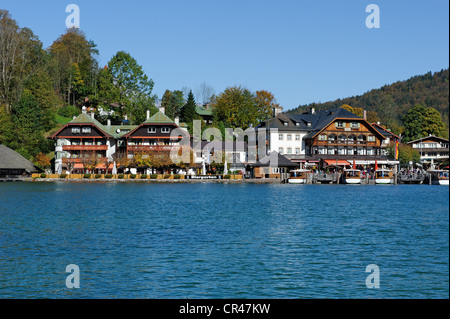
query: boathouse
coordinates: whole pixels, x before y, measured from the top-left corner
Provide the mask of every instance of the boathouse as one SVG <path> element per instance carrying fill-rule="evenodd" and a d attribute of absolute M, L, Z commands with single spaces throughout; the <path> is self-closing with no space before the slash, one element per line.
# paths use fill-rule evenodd
<path fill-rule="evenodd" d="M 21 155 L 13 150 L 9 148 L 4 145 L 0 144 L 0 181 L 19 181 L 31 176 L 31 174 L 36 173 L 42 172 L 42 170 L 33 164 Z"/>

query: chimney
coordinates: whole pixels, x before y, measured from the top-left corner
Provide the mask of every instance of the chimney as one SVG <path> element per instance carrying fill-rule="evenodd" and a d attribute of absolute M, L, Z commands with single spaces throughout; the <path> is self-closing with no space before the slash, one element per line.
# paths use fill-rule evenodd
<path fill-rule="evenodd" d="M 76 117 L 74 114 L 73 119 L 73 120 L 77 118 Z"/>
<path fill-rule="evenodd" d="M 312 114 L 315 114 L 315 109 L 313 106 L 310 110 L 311 115 Z"/>
<path fill-rule="evenodd" d="M 282 113 L 283 108 L 281 106 L 277 106 L 273 108 L 274 112 L 274 114 L 275 118 L 278 114 Z"/>
<path fill-rule="evenodd" d="M 94 119 L 95 119 L 94 112 L 91 112 L 91 118 Z"/>
<path fill-rule="evenodd" d="M 165 114 L 165 108 L 162 106 L 161 106 L 158 108 L 161 113 Z"/>
<path fill-rule="evenodd" d="M 179 125 L 179 118 L 177 115 L 177 118 L 176 116 L 174 120 L 176 125 Z"/>
<path fill-rule="evenodd" d="M 127 115 L 126 113 L 124 116 L 124 120 L 127 121 L 128 120 Z"/>
<path fill-rule="evenodd" d="M 85 114 L 87 113 L 86 106 L 83 106 L 82 109 L 82 113 Z"/>
<path fill-rule="evenodd" d="M 367 112 L 365 109 L 363 112 L 363 117 L 366 121 L 367 119 Z"/>
<path fill-rule="evenodd" d="M 107 119 L 107 126 L 111 126 L 111 120 L 109 119 Z"/>
<path fill-rule="evenodd" d="M 146 120 L 149 120 L 150 116 L 150 112 L 148 109 L 146 112 Z"/>
<path fill-rule="evenodd" d="M 206 110 L 209 110 L 210 106 L 209 104 L 205 104 L 204 106 Z"/>

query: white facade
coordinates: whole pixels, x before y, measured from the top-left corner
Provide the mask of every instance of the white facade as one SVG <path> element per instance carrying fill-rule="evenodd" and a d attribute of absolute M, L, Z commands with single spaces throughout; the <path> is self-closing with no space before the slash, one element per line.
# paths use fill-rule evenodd
<path fill-rule="evenodd" d="M 284 131 L 272 130 L 276 132 L 271 132 L 268 134 L 269 138 L 269 146 L 268 153 L 275 151 L 283 155 L 306 155 L 306 148 L 304 140 L 304 136 L 308 133 L 307 132 L 297 131 Z"/>

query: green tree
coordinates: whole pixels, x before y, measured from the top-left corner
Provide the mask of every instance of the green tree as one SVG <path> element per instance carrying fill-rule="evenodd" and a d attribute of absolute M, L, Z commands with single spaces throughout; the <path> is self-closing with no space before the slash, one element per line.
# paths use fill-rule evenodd
<path fill-rule="evenodd" d="M 261 113 L 258 108 L 258 103 L 256 102 L 254 94 L 247 89 L 240 86 L 236 86 L 234 87 L 230 87 L 216 97 L 213 103 L 214 116 L 216 121 L 223 121 L 226 127 L 247 129 L 251 125 L 257 125 Z"/>
<path fill-rule="evenodd" d="M 63 96 L 67 104 L 75 104 L 75 100 L 77 92 L 74 92 L 74 72 L 73 67 L 75 62 L 79 70 L 79 75 L 84 85 L 84 94 L 89 94 L 95 91 L 96 82 L 98 70 L 98 63 L 96 59 L 98 51 L 94 42 L 87 40 L 83 32 L 78 29 L 68 29 L 65 34 L 61 35 L 49 48 L 49 52 L 51 56 L 50 66 L 55 82 L 55 88 L 59 94 Z"/>
<path fill-rule="evenodd" d="M 0 59 L 0 103 L 4 104 L 9 112 L 12 105 L 20 99 L 25 84 L 45 62 L 46 53 L 42 48 L 42 44 L 29 28 L 19 28 L 15 20 L 12 19 L 8 11 L 4 10 L 0 10 L 0 46 L 1 50 Z"/>
<path fill-rule="evenodd" d="M 407 142 L 416 139 L 429 135 L 434 135 L 442 137 L 448 137 L 446 129 L 439 112 L 433 108 L 420 105 L 416 105 L 416 106 L 408 111 L 402 119 L 404 127 L 403 141 Z"/>
<path fill-rule="evenodd" d="M 117 101 L 119 104 L 124 106 L 124 110 L 134 122 L 139 123 L 145 120 L 146 114 L 146 110 L 153 107 L 156 96 L 152 95 L 154 83 L 145 73 L 143 69 L 131 55 L 123 51 L 118 51 L 108 63 L 108 68 L 111 74 L 111 79 L 117 93 Z M 123 112 L 121 108 L 120 112 Z"/>
<path fill-rule="evenodd" d="M 187 124 L 190 132 L 192 132 L 193 120 L 198 119 L 196 111 L 196 104 L 194 96 L 191 89 L 188 94 L 187 102 L 186 103 L 183 107 L 181 112 L 182 114 L 183 121 Z"/>

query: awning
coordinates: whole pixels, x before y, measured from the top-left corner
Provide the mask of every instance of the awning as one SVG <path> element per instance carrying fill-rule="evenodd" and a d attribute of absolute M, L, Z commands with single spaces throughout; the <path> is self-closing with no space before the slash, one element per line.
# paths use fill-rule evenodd
<path fill-rule="evenodd" d="M 344 160 L 324 160 L 324 162 L 328 165 L 340 166 L 344 166 L 351 165 L 348 161 Z"/>
<path fill-rule="evenodd" d="M 84 168 L 82 163 L 75 163 L 74 168 L 75 169 L 83 169 Z"/>

